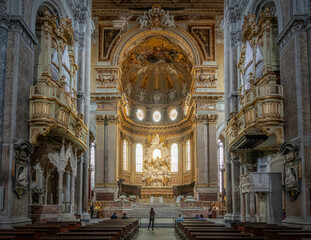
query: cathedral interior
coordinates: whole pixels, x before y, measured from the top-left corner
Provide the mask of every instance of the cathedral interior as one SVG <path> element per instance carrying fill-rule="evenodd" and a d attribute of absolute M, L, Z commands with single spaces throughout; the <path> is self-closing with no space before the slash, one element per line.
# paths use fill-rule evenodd
<path fill-rule="evenodd" d="M 149 211 L 150 207 L 171 209 L 173 219 L 180 213 L 188 219 L 200 214 L 207 217 L 212 211 L 212 218 L 225 224 L 240 223 L 268 223 L 311 231 L 311 0 L 65 0 L 0 0 L 0 228 L 12 228 L 19 225 L 78 219 L 82 222 L 108 218 L 115 212 L 120 217 L 125 213 L 131 217 L 138 216 L 139 210 Z"/>

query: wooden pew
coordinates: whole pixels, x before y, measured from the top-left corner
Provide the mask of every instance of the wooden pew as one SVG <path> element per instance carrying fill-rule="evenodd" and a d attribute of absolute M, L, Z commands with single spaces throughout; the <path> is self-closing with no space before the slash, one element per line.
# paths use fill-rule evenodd
<path fill-rule="evenodd" d="M 278 230 L 280 229 L 276 230 L 270 230 L 264 229 L 265 236 L 269 239 L 273 240 L 277 240 L 280 239 L 279 233 L 300 233 L 311 234 L 311 231 L 309 230 L 294 230 L 286 229 Z"/>
<path fill-rule="evenodd" d="M 217 240 L 215 239 L 228 240 L 268 240 L 264 237 L 252 237 L 244 236 L 246 237 L 242 236 L 197 236 L 196 239 L 199 240 L 210 239 Z"/>
<path fill-rule="evenodd" d="M 237 232 L 191 232 L 191 239 L 195 240 L 197 237 L 206 236 L 213 236 L 234 237 L 252 237 L 252 234 L 243 233 Z"/>
<path fill-rule="evenodd" d="M 61 236 L 59 237 L 45 237 L 41 239 L 43 240 L 109 240 L 113 239 L 109 236 Z"/>
<path fill-rule="evenodd" d="M 5 231 L 4 232 L 2 228 L 0 232 L 0 237 L 9 236 L 15 236 L 15 239 L 18 240 L 33 240 L 34 238 L 34 232 L 23 231 L 12 229 L 5 229 Z"/>
<path fill-rule="evenodd" d="M 9 236 L 0 236 L 0 240 L 14 240 L 17 238 L 14 236 L 7 235 Z"/>
<path fill-rule="evenodd" d="M 302 233 L 279 233 L 277 234 L 281 237 L 278 239 L 283 240 L 299 240 L 303 238 L 311 238 L 311 233 L 306 233 L 300 232 Z"/>
<path fill-rule="evenodd" d="M 112 240 L 115 240 L 120 239 L 120 234 L 117 232 L 92 232 L 84 231 L 80 231 L 78 232 L 74 232 L 60 233 L 56 235 L 59 236 L 91 236 L 110 236 Z"/>

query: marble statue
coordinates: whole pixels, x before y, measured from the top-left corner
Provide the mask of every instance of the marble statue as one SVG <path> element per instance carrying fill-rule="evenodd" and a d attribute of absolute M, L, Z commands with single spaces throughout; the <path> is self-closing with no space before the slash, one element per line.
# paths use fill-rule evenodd
<path fill-rule="evenodd" d="M 143 174 L 142 181 L 148 186 L 158 187 L 167 186 L 170 180 L 170 169 L 169 150 L 163 146 L 163 142 L 160 143 L 159 135 L 156 135 L 152 141 L 151 146 L 147 149 L 147 153 L 144 159 Z M 158 155 L 155 157 L 155 150 Z"/>

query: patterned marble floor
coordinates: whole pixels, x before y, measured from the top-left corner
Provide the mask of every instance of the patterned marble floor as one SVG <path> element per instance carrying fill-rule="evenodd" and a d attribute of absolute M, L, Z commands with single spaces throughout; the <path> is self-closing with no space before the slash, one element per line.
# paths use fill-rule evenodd
<path fill-rule="evenodd" d="M 151 239 L 160 240 L 177 240 L 179 239 L 176 234 L 175 236 L 175 232 L 174 228 L 154 228 L 154 231 L 148 231 L 148 229 L 146 228 L 140 228 L 139 232 L 136 239 L 134 240 L 153 240 Z"/>

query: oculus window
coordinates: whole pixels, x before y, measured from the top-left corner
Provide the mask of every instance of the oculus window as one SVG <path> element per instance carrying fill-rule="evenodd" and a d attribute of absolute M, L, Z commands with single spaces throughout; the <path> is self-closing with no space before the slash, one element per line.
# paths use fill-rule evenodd
<path fill-rule="evenodd" d="M 153 119 L 155 122 L 159 122 L 161 119 L 161 113 L 159 111 L 155 111 L 153 114 Z"/>
<path fill-rule="evenodd" d="M 144 119 L 145 115 L 145 113 L 143 109 L 139 108 L 136 113 L 136 115 L 138 119 L 138 120 L 142 121 Z"/>
<path fill-rule="evenodd" d="M 178 113 L 176 109 L 175 108 L 171 110 L 170 109 L 169 116 L 172 121 L 176 120 Z"/>

